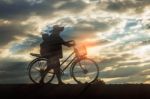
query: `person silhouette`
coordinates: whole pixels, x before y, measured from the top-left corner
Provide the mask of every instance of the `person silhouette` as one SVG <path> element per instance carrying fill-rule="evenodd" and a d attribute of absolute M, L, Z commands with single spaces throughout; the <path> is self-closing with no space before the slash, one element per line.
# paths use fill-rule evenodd
<path fill-rule="evenodd" d="M 53 69 L 55 74 L 56 74 L 58 80 L 58 84 L 64 84 L 61 79 L 60 63 L 60 60 L 58 59 L 63 58 L 62 48 L 62 44 L 63 45 L 70 47 L 75 45 L 74 44 L 72 41 L 74 40 L 68 41 L 64 41 L 60 36 L 60 34 L 64 29 L 65 28 L 58 25 L 54 25 L 53 28 L 52 32 L 51 30 L 51 35 L 47 34 L 42 34 L 42 37 L 43 41 L 40 45 L 40 52 L 41 56 L 46 58 L 48 59 L 47 64 L 47 68 L 43 74 L 41 78 L 40 83 L 44 83 L 44 79 L 46 75 L 49 71 L 49 70 Z"/>

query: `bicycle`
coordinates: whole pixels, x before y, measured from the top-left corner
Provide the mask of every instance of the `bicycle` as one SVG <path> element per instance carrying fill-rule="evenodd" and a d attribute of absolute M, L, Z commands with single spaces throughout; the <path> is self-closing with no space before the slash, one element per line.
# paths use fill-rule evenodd
<path fill-rule="evenodd" d="M 73 47 L 74 51 L 61 63 L 61 66 L 65 64 L 70 58 L 71 57 L 74 55 L 74 56 L 68 64 L 62 69 L 61 70 L 61 75 L 63 75 L 65 70 L 69 67 L 70 67 L 70 74 L 73 79 L 78 83 L 92 83 L 97 80 L 97 79 L 99 75 L 99 68 L 97 64 L 94 60 L 87 57 L 87 53 L 86 48 L 85 46 L 80 47 L 82 48 L 82 51 L 75 46 Z M 31 55 L 36 57 L 33 61 L 32 60 L 28 66 L 28 71 L 30 80 L 34 83 L 38 84 L 40 80 L 42 75 L 47 67 L 47 59 L 43 57 L 38 54 L 31 53 Z M 47 74 L 44 79 L 44 83 L 50 83 L 54 78 L 55 74 L 52 68 Z"/>

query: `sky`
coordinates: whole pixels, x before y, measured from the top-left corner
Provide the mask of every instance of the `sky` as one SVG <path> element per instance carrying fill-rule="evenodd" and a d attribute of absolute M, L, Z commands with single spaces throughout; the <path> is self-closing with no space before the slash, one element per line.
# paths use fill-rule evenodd
<path fill-rule="evenodd" d="M 1 0 L 0 3 L 0 84 L 7 83 L 32 83 L 29 79 L 28 74 L 27 67 L 30 61 L 34 59 L 34 57 L 30 56 L 30 53 L 39 53 L 39 46 L 42 41 L 41 37 L 41 33 L 51 29 L 53 25 L 57 24 L 65 27 L 65 30 L 61 33 L 61 37 L 65 40 L 75 40 L 78 44 L 82 43 L 87 44 L 88 56 L 94 59 L 98 64 L 100 68 L 100 73 L 99 78 L 103 80 L 107 83 L 115 84 L 130 83 L 150 83 L 150 42 L 150 0 Z M 72 49 L 71 48 L 63 47 L 64 56 L 65 58 Z M 69 77 L 67 81 L 71 81 Z"/>

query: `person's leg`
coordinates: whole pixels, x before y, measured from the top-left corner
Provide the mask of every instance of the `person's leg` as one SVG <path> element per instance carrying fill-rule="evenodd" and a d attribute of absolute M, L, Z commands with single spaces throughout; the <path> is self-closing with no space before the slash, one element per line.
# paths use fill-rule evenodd
<path fill-rule="evenodd" d="M 40 83 L 44 83 L 44 79 L 47 74 L 50 70 L 52 68 L 47 68 L 41 76 L 41 78 Z"/>
<path fill-rule="evenodd" d="M 54 70 L 54 71 L 56 74 L 56 76 L 58 80 L 58 84 L 64 84 L 61 79 L 61 72 L 59 67 L 56 67 Z"/>
<path fill-rule="evenodd" d="M 44 79 L 47 74 L 52 68 L 52 63 L 51 58 L 48 58 L 47 65 L 47 67 L 43 74 L 42 73 L 40 83 L 44 83 Z"/>
<path fill-rule="evenodd" d="M 56 74 L 58 81 L 59 84 L 64 84 L 61 79 L 61 73 L 60 69 L 61 71 L 60 67 L 60 63 L 59 58 L 55 58 L 55 64 L 54 71 Z"/>
<path fill-rule="evenodd" d="M 50 59 L 49 57 L 47 64 L 48 66 L 46 67 L 48 67 L 43 74 L 41 78 L 40 83 L 44 83 L 44 79 L 47 74 L 48 73 L 50 69 L 54 69 L 54 71 L 58 80 L 59 85 L 60 84 L 64 84 L 61 79 L 61 74 L 60 67 L 60 63 L 59 58 L 55 57 L 51 57 Z"/>

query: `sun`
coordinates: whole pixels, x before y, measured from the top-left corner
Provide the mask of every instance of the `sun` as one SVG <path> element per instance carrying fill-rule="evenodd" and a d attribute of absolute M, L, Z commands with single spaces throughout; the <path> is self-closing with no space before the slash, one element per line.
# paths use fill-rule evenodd
<path fill-rule="evenodd" d="M 98 46 L 94 47 L 88 47 L 87 50 L 88 56 L 93 57 L 99 57 L 100 49 L 100 47 Z"/>
<path fill-rule="evenodd" d="M 81 42 L 76 42 L 78 46 L 85 46 L 86 47 L 87 55 L 88 57 L 93 58 L 98 58 L 100 55 L 101 46 L 99 44 L 100 41 L 99 38 L 87 38 L 83 40 L 82 41 L 81 37 L 79 41 Z M 84 52 L 84 51 L 83 50 L 83 52 Z"/>

